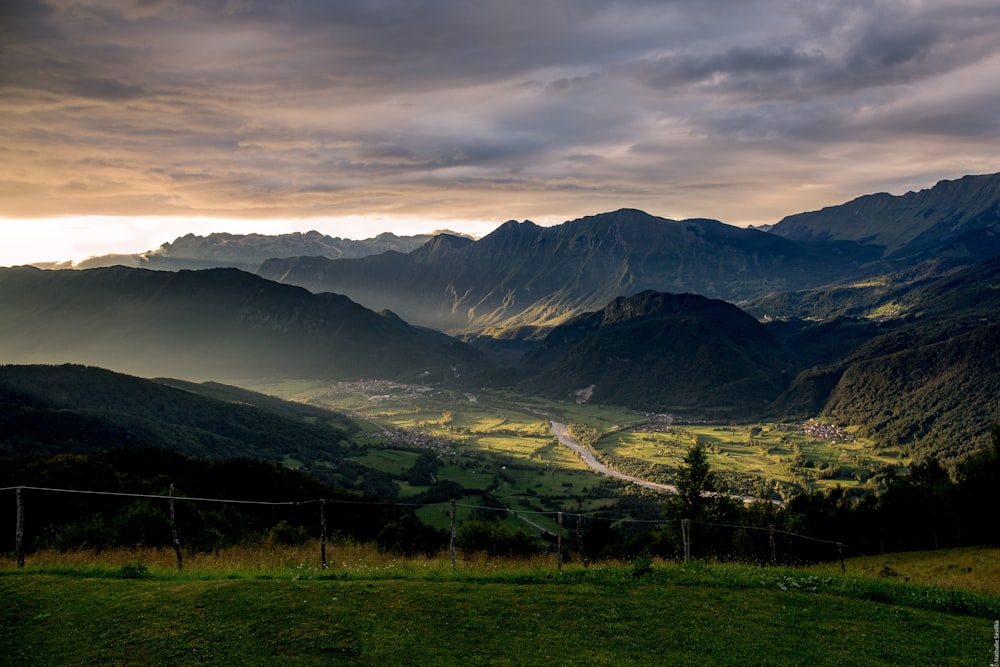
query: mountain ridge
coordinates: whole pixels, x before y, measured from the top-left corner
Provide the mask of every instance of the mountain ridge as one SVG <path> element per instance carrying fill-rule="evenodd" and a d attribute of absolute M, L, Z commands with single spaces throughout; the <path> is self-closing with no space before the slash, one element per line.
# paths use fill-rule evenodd
<path fill-rule="evenodd" d="M 485 364 L 480 352 L 435 331 L 413 327 L 396 317 L 379 315 L 341 295 L 326 293 L 317 295 L 297 287 L 278 284 L 236 269 L 166 272 L 120 267 L 81 270 L 49 271 L 20 267 L 0 270 L 0 311 L 6 315 L 0 326 L 0 361 L 23 363 L 79 362 L 143 376 L 163 375 L 201 379 L 226 379 L 273 375 L 338 378 L 446 376 Z"/>
<path fill-rule="evenodd" d="M 262 264 L 257 274 L 278 282 L 300 285 L 315 292 L 331 291 L 345 294 L 374 310 L 389 308 L 410 322 L 465 335 L 497 335 L 526 326 L 555 326 L 577 313 L 598 308 L 614 298 L 651 289 L 668 292 L 696 292 L 710 297 L 737 300 L 751 294 L 806 284 L 819 284 L 856 271 L 866 257 L 865 249 L 852 242 L 805 245 L 766 233 L 733 227 L 708 219 L 669 220 L 630 208 L 547 227 L 511 220 L 480 240 L 462 244 L 450 243 L 446 253 L 431 244 L 405 255 L 390 253 L 351 260 L 329 260 L 318 258 L 273 259 Z"/>
<path fill-rule="evenodd" d="M 829 240 L 848 240 L 883 247 L 883 258 L 895 260 L 914 258 L 924 259 L 930 254 L 963 254 L 984 259 L 1000 252 L 1000 174 L 968 175 L 956 180 L 941 180 L 933 187 L 897 196 L 881 193 L 862 196 L 843 204 L 785 217 L 771 228 L 769 233 L 800 241 Z"/>
<path fill-rule="evenodd" d="M 72 268 L 77 269 L 102 268 L 113 266 L 173 271 L 213 268 L 237 268 L 252 272 L 266 259 L 305 256 L 320 256 L 332 259 L 361 257 L 391 251 L 407 253 L 423 245 L 440 234 L 461 235 L 454 232 L 440 231 L 410 236 L 398 236 L 391 232 L 383 232 L 371 238 L 355 240 L 327 235 L 311 229 L 307 232 L 295 232 L 274 235 L 215 232 L 204 236 L 188 233 L 155 249 L 141 253 L 104 255 L 89 258 L 76 262 L 55 262 L 34 264 L 37 268 L 56 269 Z"/>

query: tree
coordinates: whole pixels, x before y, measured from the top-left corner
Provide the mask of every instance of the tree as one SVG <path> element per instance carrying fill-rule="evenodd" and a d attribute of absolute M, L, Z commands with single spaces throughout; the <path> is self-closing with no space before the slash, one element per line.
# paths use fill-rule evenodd
<path fill-rule="evenodd" d="M 991 429 L 991 447 L 968 456 L 957 465 L 956 473 L 957 483 L 954 495 L 955 499 L 954 516 L 961 544 L 1000 544 L 1000 538 L 994 528 L 996 522 L 988 520 L 984 521 L 982 517 L 995 517 L 1000 509 L 1000 503 L 997 498 L 996 490 L 1000 484 L 1000 423 L 994 423 Z"/>
<path fill-rule="evenodd" d="M 668 513 L 678 518 L 697 519 L 705 518 L 709 511 L 713 498 L 712 494 L 716 491 L 715 476 L 710 468 L 705 447 L 699 442 L 690 447 L 676 473 L 675 480 L 679 492 L 668 501 Z"/>
<path fill-rule="evenodd" d="M 470 555 L 476 552 L 484 552 L 491 557 L 503 556 L 510 557 L 519 557 L 530 556 L 540 551 L 539 543 L 533 536 L 523 530 L 509 527 L 503 521 L 484 521 L 474 520 L 463 523 L 457 530 L 457 546 L 465 554 Z"/>
<path fill-rule="evenodd" d="M 682 542 L 697 542 L 698 546 L 690 549 L 691 554 L 697 552 L 697 557 L 724 557 L 732 551 L 734 534 L 731 529 L 722 525 L 736 523 L 740 518 L 741 506 L 727 495 L 718 493 L 715 475 L 710 468 L 705 445 L 699 442 L 691 446 L 677 470 L 675 477 L 678 492 L 667 500 L 664 515 L 670 522 L 667 529 L 668 538 L 677 549 Z M 689 523 L 687 528 L 695 531 L 697 537 L 692 539 L 690 531 L 684 539 L 682 523 L 686 519 L 698 525 L 692 529 Z"/>
<path fill-rule="evenodd" d="M 419 553 L 430 556 L 443 547 L 447 540 L 445 531 L 433 528 L 422 523 L 412 511 L 407 511 L 399 516 L 396 520 L 386 523 L 376 538 L 379 551 L 395 553 L 411 557 Z"/>

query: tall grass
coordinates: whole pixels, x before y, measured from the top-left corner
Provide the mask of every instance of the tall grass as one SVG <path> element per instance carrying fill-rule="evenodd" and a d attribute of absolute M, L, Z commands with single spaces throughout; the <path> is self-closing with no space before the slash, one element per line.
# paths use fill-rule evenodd
<path fill-rule="evenodd" d="M 529 558 L 499 558 L 478 554 L 459 554 L 454 568 L 449 553 L 442 552 L 430 557 L 404 557 L 382 552 L 370 544 L 339 543 L 327 545 L 327 569 L 322 567 L 318 541 L 300 546 L 266 545 L 234 547 L 209 553 L 187 553 L 179 571 L 172 549 L 124 549 L 66 552 L 43 551 L 28 555 L 24 569 L 19 569 L 10 557 L 0 562 L 0 576 L 21 573 L 116 578 L 153 578 L 166 581 L 193 581 L 231 579 L 251 579 L 295 581 L 320 580 L 372 581 L 376 580 L 453 581 L 524 584 L 541 583 L 587 584 L 620 586 L 640 583 L 714 587 L 724 589 L 760 589 L 802 594 L 815 593 L 985 618 L 1000 618 L 1000 595 L 962 585 L 959 579 L 946 585 L 929 585 L 903 577 L 873 571 L 872 559 L 849 561 L 846 575 L 831 565 L 802 568 L 771 567 L 728 563 L 680 562 L 646 559 L 633 562 L 605 561 L 594 564 L 575 562 L 560 565 L 553 553 Z M 925 570 L 966 570 L 944 566 L 945 560 L 970 561 L 1000 567 L 1000 550 L 971 549 L 928 552 L 921 556 L 896 555 L 897 561 L 917 563 Z"/>
<path fill-rule="evenodd" d="M 917 552 L 904 552 L 854 558 L 846 561 L 846 573 L 868 578 L 884 579 L 905 583 L 951 589 L 961 589 L 1000 596 L 1000 548 L 981 546 Z M 819 571 L 828 571 L 830 567 L 820 565 L 810 568 Z"/>
<path fill-rule="evenodd" d="M 182 568 L 178 569 L 175 551 L 164 548 L 122 548 L 97 551 L 40 551 L 27 555 L 24 571 L 39 573 L 49 572 L 91 574 L 98 576 L 114 573 L 126 566 L 140 565 L 157 578 L 217 579 L 222 578 L 318 578 L 322 576 L 342 578 L 435 578 L 448 574 L 485 574 L 556 569 L 558 564 L 554 554 L 536 556 L 529 558 L 505 558 L 489 557 L 482 553 L 469 554 L 459 553 L 453 569 L 450 553 L 440 552 L 431 556 L 406 557 L 380 551 L 374 544 L 344 543 L 328 543 L 326 547 L 327 569 L 322 568 L 321 548 L 317 540 L 298 546 L 263 544 L 231 547 L 211 552 L 183 552 Z M 0 562 L 0 572 L 19 571 L 15 562 L 9 555 Z"/>

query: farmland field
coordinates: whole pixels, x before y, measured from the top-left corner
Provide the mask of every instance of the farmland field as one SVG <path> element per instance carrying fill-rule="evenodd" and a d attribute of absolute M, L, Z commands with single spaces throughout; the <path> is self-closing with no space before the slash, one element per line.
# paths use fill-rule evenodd
<path fill-rule="evenodd" d="M 802 491 L 839 486 L 848 488 L 876 484 L 875 474 L 884 468 L 905 466 L 907 462 L 896 450 L 881 449 L 838 428 L 818 423 L 721 424 L 689 421 L 678 415 L 655 415 L 619 408 L 531 398 L 508 392 L 484 391 L 473 393 L 380 381 L 329 384 L 298 381 L 250 387 L 295 400 L 305 401 L 355 416 L 363 430 L 355 441 L 366 452 L 355 459 L 378 470 L 397 475 L 405 471 L 421 448 L 435 450 L 443 463 L 436 478 L 453 481 L 470 490 L 489 490 L 513 507 L 560 510 L 578 506 L 581 498 L 598 505 L 613 501 L 617 494 L 611 486 L 604 497 L 599 497 L 601 477 L 590 471 L 577 455 L 557 443 L 549 428 L 552 418 L 575 426 L 575 433 L 589 432 L 593 437 L 578 438 L 609 466 L 652 481 L 672 483 L 674 470 L 690 447 L 697 442 L 705 446 L 723 487 L 734 493 L 785 497 Z M 397 481 L 402 496 L 412 496 L 422 490 Z"/>

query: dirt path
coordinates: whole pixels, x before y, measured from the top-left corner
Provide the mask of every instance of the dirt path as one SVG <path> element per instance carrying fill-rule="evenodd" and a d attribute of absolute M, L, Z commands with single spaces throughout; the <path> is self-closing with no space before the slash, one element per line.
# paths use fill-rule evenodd
<path fill-rule="evenodd" d="M 551 430 L 561 444 L 576 452 L 592 470 L 601 474 L 633 483 L 646 488 L 673 493 L 677 493 L 677 486 L 653 482 L 622 473 L 611 468 L 602 463 L 586 448 L 581 445 L 570 436 L 566 424 L 551 421 Z"/>

